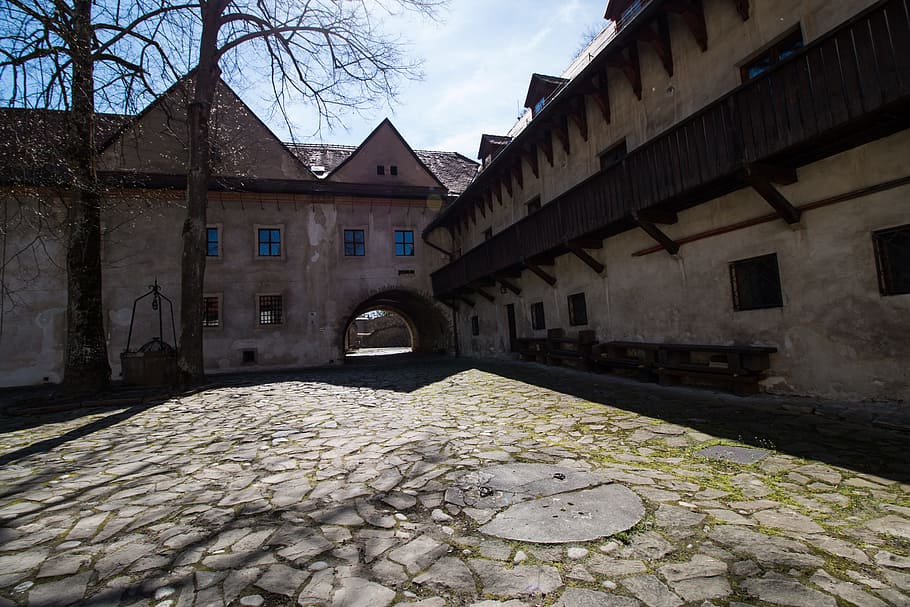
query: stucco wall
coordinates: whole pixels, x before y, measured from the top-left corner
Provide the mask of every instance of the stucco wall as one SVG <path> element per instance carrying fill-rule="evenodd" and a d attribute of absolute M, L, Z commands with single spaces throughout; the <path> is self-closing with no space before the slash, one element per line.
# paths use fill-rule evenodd
<path fill-rule="evenodd" d="M 526 270 L 516 282 L 522 289 L 521 297 L 499 293 L 492 305 L 479 297 L 474 309 L 462 305 L 457 318 L 462 353 L 499 357 L 509 349 L 505 305 L 515 303 L 519 336 L 546 336 L 530 329 L 529 306 L 537 300 L 544 303 L 548 328 L 561 327 L 571 334 L 577 328 L 594 329 L 600 341 L 623 339 L 662 342 L 776 345 L 766 390 L 849 399 L 910 399 L 910 379 L 906 375 L 910 354 L 910 295 L 883 296 L 879 293 L 871 231 L 910 223 L 910 185 L 805 212 L 801 224 L 793 228 L 778 220 L 683 245 L 676 257 L 662 251 L 636 258 L 631 254 L 656 244 L 642 230 L 632 230 L 604 241 L 604 249 L 589 252 L 607 266 L 601 276 L 572 255 L 560 256 L 550 272 L 559 279 L 553 288 Z M 795 205 L 805 204 L 908 175 L 906 159 L 910 153 L 910 130 L 801 168 L 798 182 L 780 189 Z M 747 311 L 733 311 L 729 262 L 771 253 L 778 255 L 784 303 L 782 308 Z M 663 227 L 670 237 L 687 236 L 769 214 L 770 207 L 748 188 L 680 213 L 678 224 Z M 589 323 L 584 327 L 569 327 L 566 296 L 585 292 Z M 471 337 L 470 316 L 480 317 L 481 336 Z"/>

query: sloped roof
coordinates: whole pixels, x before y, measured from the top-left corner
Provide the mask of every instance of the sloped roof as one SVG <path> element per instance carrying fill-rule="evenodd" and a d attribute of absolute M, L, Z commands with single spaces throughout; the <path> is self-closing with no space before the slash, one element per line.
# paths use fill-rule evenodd
<path fill-rule="evenodd" d="M 524 106 L 527 108 L 533 108 L 538 101 L 543 98 L 549 98 L 564 85 L 568 82 L 568 79 L 559 77 L 545 75 L 534 73 L 532 75 Z"/>
<path fill-rule="evenodd" d="M 456 152 L 452 152 L 421 150 L 413 150 L 418 158 L 449 191 L 451 195 L 460 194 L 474 178 L 478 169 L 478 163 Z M 334 144 L 305 144 L 287 143 L 288 148 L 300 158 L 308 166 L 324 166 L 327 173 L 331 173 L 356 151 L 357 147 Z"/>
<path fill-rule="evenodd" d="M 65 149 L 68 113 L 64 111 L 22 108 L 0 108 L 0 183 L 30 184 L 67 183 Z M 103 149 L 109 140 L 131 117 L 126 115 L 98 113 L 95 122 L 95 143 L 98 150 Z"/>
<path fill-rule="evenodd" d="M 481 141 L 478 153 L 478 158 L 484 159 L 487 155 L 497 153 L 510 142 L 511 142 L 512 138 L 508 136 L 486 134 L 482 134 Z"/>

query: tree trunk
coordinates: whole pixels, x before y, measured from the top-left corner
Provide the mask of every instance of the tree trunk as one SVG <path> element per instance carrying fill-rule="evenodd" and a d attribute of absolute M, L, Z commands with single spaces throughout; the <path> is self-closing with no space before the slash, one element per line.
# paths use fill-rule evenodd
<path fill-rule="evenodd" d="M 67 329 L 65 353 L 64 386 L 74 390 L 96 390 L 106 386 L 110 378 L 111 370 L 109 365 L 103 319 L 101 255 L 101 195 L 97 179 L 94 137 L 94 81 L 92 51 L 92 0 L 76 0 L 73 7 L 72 74 L 71 109 L 68 117 L 67 160 L 72 183 L 68 214 L 69 234 L 67 253 Z"/>
<path fill-rule="evenodd" d="M 187 108 L 189 131 L 189 161 L 186 192 L 187 214 L 182 233 L 183 245 L 181 264 L 181 296 L 180 319 L 181 331 L 178 358 L 179 383 L 186 385 L 196 384 L 204 379 L 202 304 L 206 258 L 206 222 L 208 186 L 211 172 L 210 161 L 210 138 L 209 121 L 220 72 L 218 65 L 217 40 L 222 2 L 203 2 L 201 6 L 203 27 L 201 39 L 199 64 L 195 73 L 193 96 Z"/>

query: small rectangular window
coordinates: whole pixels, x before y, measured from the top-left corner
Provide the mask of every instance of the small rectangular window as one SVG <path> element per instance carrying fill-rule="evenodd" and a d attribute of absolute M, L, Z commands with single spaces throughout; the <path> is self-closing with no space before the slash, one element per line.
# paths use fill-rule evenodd
<path fill-rule="evenodd" d="M 376 170 L 377 175 L 385 175 L 385 166 L 383 165 L 377 165 Z"/>
<path fill-rule="evenodd" d="M 256 359 L 257 351 L 255 350 L 242 350 L 242 364 L 252 364 L 256 363 Z"/>
<path fill-rule="evenodd" d="M 283 297 L 280 295 L 260 295 L 258 299 L 258 312 L 260 325 L 278 325 L 283 323 Z"/>
<path fill-rule="evenodd" d="M 782 307 L 783 303 L 777 254 L 771 254 L 730 263 L 730 272 L 733 295 L 734 309 L 740 311 Z"/>
<path fill-rule="evenodd" d="M 527 204 L 527 214 L 529 215 L 541 209 L 541 201 L 539 195 L 531 200 Z"/>
<path fill-rule="evenodd" d="M 389 168 L 390 175 L 395 176 L 399 175 L 398 174 L 398 169 L 397 165 L 391 165 Z"/>
<path fill-rule="evenodd" d="M 365 234 L 364 230 L 359 230 L 355 229 L 349 230 L 345 229 L 344 232 L 344 255 L 357 257 L 361 256 L 365 256 Z"/>
<path fill-rule="evenodd" d="M 803 39 L 799 27 L 792 31 L 744 64 L 740 68 L 742 82 L 746 82 L 755 78 L 769 70 L 774 66 L 790 57 L 803 47 Z"/>
<path fill-rule="evenodd" d="M 475 315 L 471 317 L 471 328 L 473 336 L 477 336 L 480 334 L 479 323 L 479 316 Z"/>
<path fill-rule="evenodd" d="M 258 255 L 261 257 L 281 257 L 281 242 L 280 229 L 272 228 L 258 228 Z"/>
<path fill-rule="evenodd" d="M 622 141 L 615 145 L 600 153 L 599 157 L 601 170 L 606 170 L 622 162 L 627 157 L 627 148 L 625 138 Z"/>
<path fill-rule="evenodd" d="M 203 328 L 217 328 L 221 326 L 220 313 L 220 304 L 219 297 L 215 296 L 203 296 Z"/>
<path fill-rule="evenodd" d="M 491 226 L 490 228 L 483 230 L 483 237 L 484 241 L 489 240 L 491 239 L 493 234 L 493 230 Z"/>
<path fill-rule="evenodd" d="M 395 242 L 395 256 L 414 256 L 414 238 L 413 231 L 409 230 L 395 230 L 394 234 Z"/>
<path fill-rule="evenodd" d="M 585 294 L 583 293 L 579 293 L 568 296 L 569 323 L 573 326 L 586 325 L 588 322 L 587 318 Z"/>
<path fill-rule="evenodd" d="M 215 227 L 206 227 L 206 255 L 210 257 L 216 257 L 220 256 L 219 228 Z"/>
<path fill-rule="evenodd" d="M 880 292 L 883 295 L 889 295 L 910 294 L 910 224 L 899 227 L 873 232 L 873 239 L 877 267 Z"/>
<path fill-rule="evenodd" d="M 531 313 L 532 329 L 537 330 L 542 330 L 546 328 L 545 316 L 544 311 L 544 306 L 543 302 L 538 302 L 531 305 L 530 309 Z"/>

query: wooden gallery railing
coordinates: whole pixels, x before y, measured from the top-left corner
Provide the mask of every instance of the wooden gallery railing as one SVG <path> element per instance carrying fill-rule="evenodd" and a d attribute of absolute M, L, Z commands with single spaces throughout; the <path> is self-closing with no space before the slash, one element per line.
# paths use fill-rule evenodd
<path fill-rule="evenodd" d="M 466 286 L 500 272 L 521 268 L 525 261 L 538 257 L 566 253 L 568 242 L 632 228 L 632 213 L 657 206 L 705 201 L 744 185 L 738 177 L 748 165 L 786 156 L 797 158 L 811 148 L 836 150 L 837 141 L 852 136 L 874 124 L 874 119 L 896 108 L 905 109 L 910 96 L 910 0 L 885 0 L 809 45 L 768 72 L 744 84 L 671 129 L 629 153 L 622 162 L 590 178 L 432 274 L 435 296 L 453 295 Z"/>

